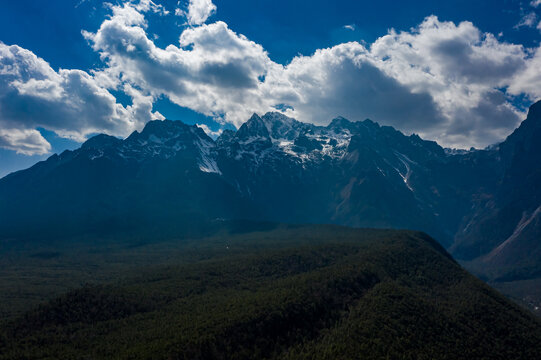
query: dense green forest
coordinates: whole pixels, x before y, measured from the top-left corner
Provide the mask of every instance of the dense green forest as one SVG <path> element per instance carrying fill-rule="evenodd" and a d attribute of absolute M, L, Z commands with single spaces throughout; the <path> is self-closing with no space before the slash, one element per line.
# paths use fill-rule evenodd
<path fill-rule="evenodd" d="M 421 233 L 406 231 L 350 229 L 334 226 L 293 226 L 261 224 L 253 228 L 240 230 L 234 226 L 215 236 L 182 241 L 154 243 L 119 242 L 114 249 L 96 251 L 94 260 L 102 258 L 94 272 L 103 282 L 74 287 L 84 277 L 70 272 L 70 265 L 55 274 L 55 265 L 60 267 L 62 255 L 39 250 L 32 255 L 35 260 L 49 265 L 48 270 L 71 285 L 72 290 L 29 310 L 6 313 L 0 329 L 0 359 L 376 359 L 541 359 L 541 322 L 529 313 L 511 302 L 465 271 L 432 239 Z M 93 261 L 79 257 L 83 269 L 88 269 Z M 125 263 L 108 263 L 116 256 L 125 257 Z M 24 258 L 27 251 L 10 249 Z"/>

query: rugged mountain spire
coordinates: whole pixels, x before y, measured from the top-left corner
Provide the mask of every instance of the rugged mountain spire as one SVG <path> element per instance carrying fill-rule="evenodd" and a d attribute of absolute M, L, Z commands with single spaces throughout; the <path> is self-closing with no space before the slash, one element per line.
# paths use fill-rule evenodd
<path fill-rule="evenodd" d="M 242 125 L 239 129 L 236 134 L 236 138 L 243 141 L 247 141 L 257 139 L 270 140 L 270 135 L 265 123 L 257 114 L 253 114 L 249 120 Z"/>

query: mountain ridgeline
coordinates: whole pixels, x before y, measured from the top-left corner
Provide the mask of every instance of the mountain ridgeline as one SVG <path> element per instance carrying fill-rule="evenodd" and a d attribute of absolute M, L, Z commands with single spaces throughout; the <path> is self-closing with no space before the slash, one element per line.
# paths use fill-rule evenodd
<path fill-rule="evenodd" d="M 245 219 L 297 223 L 330 223 L 356 227 L 399 228 L 421 230 L 433 236 L 459 260 L 479 260 L 488 266 L 513 266 L 513 276 L 533 277 L 541 268 L 541 187 L 541 102 L 533 105 L 523 124 L 500 145 L 482 150 L 454 152 L 414 135 L 407 136 L 391 127 L 381 126 L 370 120 L 354 122 L 338 117 L 325 127 L 300 122 L 276 112 L 268 113 L 261 117 L 255 114 L 236 131 L 226 130 L 215 141 L 197 126 L 189 126 L 179 121 L 151 121 L 142 132 L 135 132 L 124 140 L 105 135 L 94 136 L 75 151 L 66 151 L 28 169 L 11 174 L 0 180 L 0 237 L 14 239 L 118 231 L 170 231 L 174 233 L 205 230 L 209 221 L 216 219 Z"/>

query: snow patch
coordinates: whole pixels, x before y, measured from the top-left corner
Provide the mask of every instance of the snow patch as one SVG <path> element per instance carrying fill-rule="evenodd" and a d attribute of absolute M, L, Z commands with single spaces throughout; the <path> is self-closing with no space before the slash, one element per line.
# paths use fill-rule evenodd
<path fill-rule="evenodd" d="M 413 189 L 409 183 L 410 175 L 411 177 L 412 172 L 410 164 L 416 164 L 415 162 L 410 159 L 405 155 L 399 152 L 395 151 L 395 154 L 404 166 L 406 170 L 404 174 L 398 169 L 396 167 L 395 169 L 402 178 L 409 190 L 413 192 Z"/>
<path fill-rule="evenodd" d="M 519 222 L 512 235 L 496 248 L 486 257 L 486 260 L 489 261 L 499 253 L 507 246 L 518 238 L 528 225 L 541 214 L 541 205 L 529 216 L 524 214 L 520 222 Z"/>
<path fill-rule="evenodd" d="M 149 141 L 154 143 L 161 144 L 163 143 L 163 140 L 159 138 L 153 134 L 151 134 L 148 139 Z"/>
<path fill-rule="evenodd" d="M 93 160 L 98 159 L 102 157 L 103 157 L 104 153 L 102 150 L 99 150 L 97 153 L 97 154 L 92 155 L 89 159 L 92 161 Z"/>
<path fill-rule="evenodd" d="M 199 169 L 204 172 L 209 173 L 216 173 L 220 175 L 222 174 L 213 155 L 211 151 L 216 145 L 205 140 L 198 140 L 197 144 L 200 150 L 200 154 L 201 158 L 199 164 Z"/>

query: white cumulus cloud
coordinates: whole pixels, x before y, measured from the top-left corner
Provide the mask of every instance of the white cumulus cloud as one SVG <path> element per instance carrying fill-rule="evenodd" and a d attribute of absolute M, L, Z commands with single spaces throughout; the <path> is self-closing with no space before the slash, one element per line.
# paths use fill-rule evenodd
<path fill-rule="evenodd" d="M 216 12 L 217 8 L 215 4 L 213 4 L 212 0 L 189 0 L 187 10 L 183 10 L 180 8 L 175 9 L 175 15 L 180 16 L 186 16 L 187 20 L 190 25 L 200 25 L 206 22 L 208 18 Z"/>
<path fill-rule="evenodd" d="M 442 22 L 432 15 L 416 28 L 406 32 L 397 33 L 393 31 L 377 40 L 371 47 L 371 53 L 377 60 L 380 68 L 387 74 L 409 88 L 415 93 L 426 92 L 430 94 L 446 121 L 433 129 L 429 125 L 421 134 L 453 146 L 464 146 L 469 143 L 473 145 L 482 146 L 497 141 L 505 136 L 516 126 L 523 114 L 511 106 L 505 95 L 499 89 L 510 86 L 526 67 L 528 54 L 522 46 L 501 42 L 492 35 L 483 33 L 470 22 L 463 22 L 457 25 L 451 22 Z"/>
<path fill-rule="evenodd" d="M 352 42 L 326 49 L 318 50 L 312 56 L 296 57 L 285 69 L 278 68 L 270 72 L 264 87 L 266 97 L 274 98 L 276 103 L 287 103 L 294 108 L 286 111 L 288 115 L 303 121 L 319 124 L 325 124 L 338 115 L 357 120 L 371 118 L 385 124 L 399 126 L 406 124 L 412 129 L 419 130 L 426 126 L 428 121 L 439 122 L 443 120 L 438 112 L 436 105 L 430 95 L 424 92 L 413 93 L 410 89 L 382 71 L 369 51 L 360 43 Z"/>
<path fill-rule="evenodd" d="M 532 28 L 536 26 L 537 22 L 537 16 L 535 12 L 530 12 L 522 17 L 520 21 L 515 27 L 515 28 L 526 27 Z"/>
<path fill-rule="evenodd" d="M 55 71 L 43 60 L 30 51 L 15 45 L 9 46 L 0 42 L 0 129 L 0 146 L 26 154 L 42 154 L 50 151 L 50 146 L 36 129 L 42 128 L 56 132 L 60 136 L 82 141 L 90 134 L 101 132 L 117 135 L 126 135 L 142 126 L 151 117 L 157 117 L 151 113 L 152 99 L 139 97 L 134 97 L 132 106 L 125 107 L 117 103 L 115 97 L 108 91 L 99 85 L 93 76 L 83 71 L 62 69 Z"/>
<path fill-rule="evenodd" d="M 206 124 L 197 124 L 197 126 L 204 130 L 207 135 L 215 139 L 221 135 L 223 131 L 223 129 L 220 129 L 216 131 L 211 130 Z"/>
<path fill-rule="evenodd" d="M 129 3 L 122 6 L 113 7 L 113 17 L 104 21 L 96 33 L 84 33 L 85 37 L 90 41 L 94 50 L 99 52 L 107 65 L 104 69 L 95 72 L 95 76 L 104 86 L 117 87 L 125 83 L 145 91 L 155 97 L 164 95 L 177 104 L 210 116 L 239 125 L 254 111 L 262 109 L 261 103 L 266 101 L 260 95 L 261 77 L 265 75 L 268 69 L 278 65 L 272 63 L 263 47 L 234 32 L 223 21 L 185 29 L 180 36 L 178 45 L 171 44 L 164 49 L 157 47 L 145 32 L 146 24 L 144 17 L 133 14 L 134 9 Z"/>
<path fill-rule="evenodd" d="M 0 147 L 10 150 L 16 151 L 17 153 L 27 155 L 41 155 L 49 153 L 51 149 L 51 145 L 42 136 L 39 131 L 33 129 L 5 128 L 0 128 Z"/>

